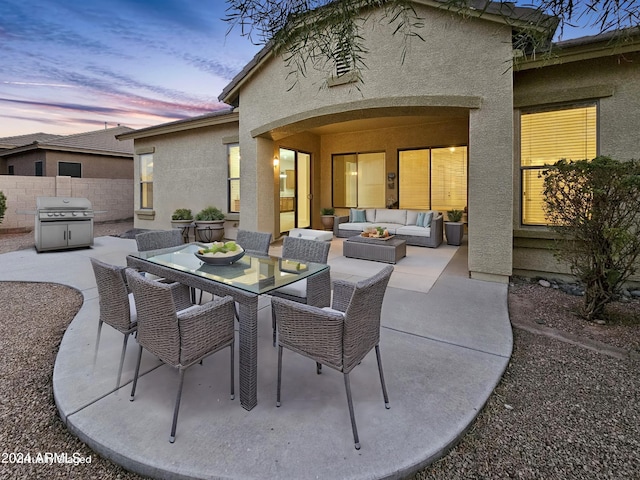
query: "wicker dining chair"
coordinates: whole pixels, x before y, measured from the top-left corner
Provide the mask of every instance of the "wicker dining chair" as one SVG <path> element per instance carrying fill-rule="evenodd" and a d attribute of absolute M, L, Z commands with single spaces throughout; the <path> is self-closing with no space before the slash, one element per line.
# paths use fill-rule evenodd
<path fill-rule="evenodd" d="M 111 265 L 94 258 L 90 258 L 96 281 L 99 298 L 99 308 L 100 312 L 93 364 L 96 364 L 103 323 L 106 323 L 123 334 L 124 338 L 117 378 L 116 389 L 120 386 L 121 376 L 129 335 L 135 332 L 137 328 L 137 313 L 134 299 L 127 285 L 124 271 L 126 267 Z M 181 308 L 186 308 L 191 305 L 188 288 L 178 283 L 169 283 L 168 286 L 171 290 L 175 303 Z"/>
<path fill-rule="evenodd" d="M 245 252 L 262 255 L 268 255 L 272 234 L 268 233 L 250 231 L 246 230 L 238 229 L 237 233 L 236 242 L 239 245 L 245 250 Z"/>
<path fill-rule="evenodd" d="M 126 277 L 134 295 L 138 314 L 138 331 L 137 338 L 140 345 L 130 400 L 134 400 L 139 373 L 143 348 L 157 357 L 164 363 L 179 370 L 179 382 L 169 442 L 174 443 L 185 372 L 187 368 L 202 361 L 206 357 L 226 347 L 230 347 L 231 354 L 230 371 L 231 399 L 234 400 L 234 325 L 235 311 L 233 298 L 229 296 L 218 298 L 203 305 L 197 305 L 185 310 L 177 311 L 170 289 L 166 284 L 149 280 L 131 269 L 126 269 Z"/>
<path fill-rule="evenodd" d="M 317 274 L 269 292 L 270 295 L 317 307 L 325 307 L 330 305 L 331 299 L 331 288 L 330 271 L 328 269 Z M 331 243 L 288 236 L 283 238 L 282 258 L 305 262 L 309 262 L 326 264 Z M 272 314 L 273 340 L 273 345 L 276 346 L 276 319 Z"/>
<path fill-rule="evenodd" d="M 183 237 L 181 231 L 178 229 L 172 229 L 170 230 L 154 230 L 137 234 L 135 238 L 138 250 L 141 252 L 161 249 L 183 245 Z M 191 288 L 191 303 L 196 303 L 196 295 L 197 293 L 195 288 Z M 203 292 L 200 290 L 198 304 L 202 303 Z M 147 274 L 148 277 L 152 279 L 161 280 L 159 277 Z"/>
<path fill-rule="evenodd" d="M 154 230 L 137 234 L 135 238 L 137 245 L 138 251 L 148 251 L 177 246 L 184 244 L 181 231 L 178 229 L 172 229 L 170 230 Z"/>
<path fill-rule="evenodd" d="M 383 372 L 379 346 L 381 312 L 384 295 L 393 270 L 393 266 L 386 266 L 382 271 L 371 277 L 355 284 L 341 280 L 334 281 L 334 293 L 331 308 L 319 308 L 279 298 L 272 298 L 272 308 L 277 319 L 278 331 L 278 373 L 276 406 L 280 407 L 281 401 L 282 351 L 286 348 L 343 373 L 355 447 L 361 449 L 356 424 L 350 385 L 349 374 L 373 348 L 375 348 L 385 407 L 390 408 Z"/>

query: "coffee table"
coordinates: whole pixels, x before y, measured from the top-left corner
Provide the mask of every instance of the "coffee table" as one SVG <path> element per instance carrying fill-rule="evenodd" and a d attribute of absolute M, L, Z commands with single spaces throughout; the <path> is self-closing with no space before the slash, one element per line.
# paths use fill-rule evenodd
<path fill-rule="evenodd" d="M 343 254 L 345 257 L 390 263 L 394 264 L 402 258 L 406 256 L 406 241 L 395 237 L 385 239 L 369 238 L 358 235 L 353 237 L 347 238 L 343 243 Z"/>

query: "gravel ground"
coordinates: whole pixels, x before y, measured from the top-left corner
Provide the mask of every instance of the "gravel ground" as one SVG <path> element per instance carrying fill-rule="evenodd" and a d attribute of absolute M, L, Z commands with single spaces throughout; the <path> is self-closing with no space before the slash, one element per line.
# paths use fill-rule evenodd
<path fill-rule="evenodd" d="M 579 320 L 573 312 L 580 298 L 534 284 L 516 283 L 510 287 L 509 304 L 512 323 L 544 326 L 615 346 L 629 354 L 620 359 L 518 328 L 514 329 L 514 352 L 505 375 L 465 437 L 445 457 L 415 475 L 412 479 L 617 479 L 640 478 L 640 402 L 639 377 L 640 299 L 612 306 L 619 320 L 613 325 L 596 325 Z M 32 297 L 32 284 L 0 281 L 1 337 L 0 384 L 3 394 L 0 398 L 0 439 L 2 458 L 0 478 L 141 479 L 100 457 L 67 431 L 58 416 L 54 403 L 51 384 L 54 359 L 64 331 L 81 305 L 82 297 L 79 292 L 61 285 L 43 284 L 38 287 L 38 297 Z M 36 454 L 45 452 L 75 454 L 80 458 L 91 458 L 91 464 L 55 465 L 5 463 L 10 453 Z M 33 246 L 33 235 L 0 235 L 0 253 Z M 94 235 L 117 235 L 133 228 L 130 222 L 95 225 Z M 31 298 L 31 302 L 16 302 L 15 298 Z"/>

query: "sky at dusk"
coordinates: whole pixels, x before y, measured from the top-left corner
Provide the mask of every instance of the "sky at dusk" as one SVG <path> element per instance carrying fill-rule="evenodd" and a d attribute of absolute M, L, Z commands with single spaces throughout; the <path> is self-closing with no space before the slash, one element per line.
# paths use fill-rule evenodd
<path fill-rule="evenodd" d="M 122 124 L 135 129 L 208 113 L 225 106 L 216 99 L 225 86 L 259 50 L 236 31 L 226 36 L 228 25 L 221 19 L 225 16 L 226 2 L 221 0 L 116 0 L 1 0 L 0 6 L 0 137 L 40 132 L 59 134 L 79 133 Z M 577 31 L 564 33 L 564 39 L 588 34 Z"/>

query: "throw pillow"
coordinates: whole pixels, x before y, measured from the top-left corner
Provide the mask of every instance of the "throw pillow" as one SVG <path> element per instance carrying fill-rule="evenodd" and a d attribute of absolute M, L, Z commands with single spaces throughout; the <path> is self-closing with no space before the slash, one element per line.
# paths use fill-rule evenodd
<path fill-rule="evenodd" d="M 366 222 L 366 212 L 363 210 L 353 209 L 353 207 L 350 211 L 350 222 L 353 223 L 362 223 Z"/>
<path fill-rule="evenodd" d="M 421 227 L 423 226 L 424 219 L 425 217 L 425 213 L 423 212 L 419 212 L 417 218 L 415 225 Z"/>
<path fill-rule="evenodd" d="M 422 226 L 426 228 L 430 227 L 432 220 L 433 216 L 433 212 L 426 212 L 422 224 Z"/>

